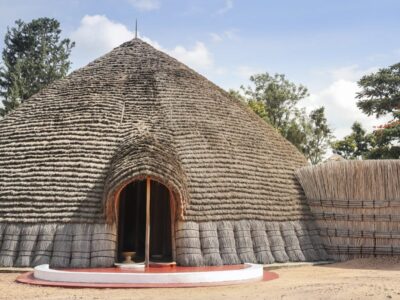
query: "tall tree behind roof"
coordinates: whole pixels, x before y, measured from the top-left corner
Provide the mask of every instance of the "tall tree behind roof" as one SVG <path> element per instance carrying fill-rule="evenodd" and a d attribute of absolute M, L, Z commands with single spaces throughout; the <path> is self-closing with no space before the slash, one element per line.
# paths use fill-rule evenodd
<path fill-rule="evenodd" d="M 392 120 L 378 127 L 373 133 L 376 143 L 375 147 L 368 154 L 367 158 L 378 159 L 400 159 L 400 62 L 386 68 L 380 69 L 379 71 L 362 77 L 358 83 L 362 90 L 357 95 L 358 100 L 357 105 L 362 111 L 368 115 L 375 115 L 376 117 L 385 116 L 391 116 Z"/>
<path fill-rule="evenodd" d="M 0 94 L 4 107 L 0 109 L 0 114 L 2 117 L 44 87 L 55 80 L 65 77 L 71 65 L 69 58 L 71 50 L 75 44 L 68 39 L 61 39 L 61 33 L 60 24 L 57 20 L 50 18 L 39 18 L 26 23 L 21 20 L 17 20 L 14 27 L 8 29 L 4 39 L 5 45 L 2 54 L 2 64 L 0 67 Z"/>
<path fill-rule="evenodd" d="M 265 121 L 271 124 L 282 135 L 301 151 L 304 155 L 312 164 L 316 164 L 322 161 L 326 153 L 332 138 L 333 138 L 332 131 L 325 116 L 325 111 L 323 107 L 317 108 L 308 115 L 305 109 L 298 107 L 298 102 L 309 95 L 308 90 L 305 86 L 296 84 L 288 80 L 284 74 L 279 74 L 271 75 L 267 73 L 251 75 L 250 80 L 253 86 L 241 87 L 243 93 L 232 90 L 229 91 L 231 95 L 243 101 L 259 116 Z"/>
<path fill-rule="evenodd" d="M 388 116 L 392 118 L 390 121 L 377 127 L 373 132 L 367 133 L 358 122 L 354 123 L 352 127 L 352 133 L 341 140 L 335 141 L 332 146 L 333 150 L 346 158 L 353 159 L 400 159 L 400 62 L 386 68 L 381 69 L 374 73 L 363 76 L 358 82 L 361 91 L 357 95 L 358 101 L 356 106 L 369 116 L 375 115 L 375 117 Z"/>

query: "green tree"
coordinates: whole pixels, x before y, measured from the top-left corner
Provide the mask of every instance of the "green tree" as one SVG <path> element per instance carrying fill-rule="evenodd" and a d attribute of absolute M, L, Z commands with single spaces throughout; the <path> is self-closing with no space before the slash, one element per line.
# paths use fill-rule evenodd
<path fill-rule="evenodd" d="M 231 95 L 243 101 L 246 101 L 249 107 L 264 120 L 269 123 L 274 127 L 287 139 L 301 151 L 311 163 L 315 164 L 321 161 L 326 152 L 332 137 L 332 132 L 327 123 L 325 112 L 323 107 L 316 109 L 307 115 L 304 108 L 302 109 L 298 107 L 298 102 L 302 99 L 309 95 L 306 87 L 302 85 L 297 85 L 287 80 L 283 74 L 276 74 L 272 76 L 267 73 L 256 75 L 249 77 L 254 86 L 242 87 L 241 88 L 245 96 L 236 91 L 229 91 Z"/>
<path fill-rule="evenodd" d="M 347 159 L 400 159 L 400 63 L 379 70 L 377 72 L 364 76 L 357 82 L 361 90 L 357 95 L 358 100 L 357 105 L 366 115 L 378 117 L 387 116 L 391 117 L 390 121 L 378 127 L 371 133 L 367 133 L 362 127 L 360 123 L 355 122 L 352 127 L 352 133 L 341 140 L 335 141 L 332 145 L 333 151 Z"/>
<path fill-rule="evenodd" d="M 69 58 L 71 50 L 75 44 L 68 39 L 60 39 L 61 31 L 60 24 L 57 20 L 48 18 L 39 18 L 27 23 L 17 19 L 14 27 L 8 29 L 4 39 L 5 45 L 2 54 L 2 64 L 0 67 L 0 94 L 4 107 L 0 109 L 0 115 L 3 116 L 44 87 L 55 80 L 65 77 L 71 65 Z"/>
<path fill-rule="evenodd" d="M 309 116 L 309 121 L 305 123 L 305 128 L 304 130 L 306 138 L 305 142 L 302 145 L 302 151 L 312 164 L 317 164 L 323 160 L 324 156 L 328 149 L 332 138 L 333 138 L 332 131 L 329 126 L 325 114 L 325 109 L 323 106 L 312 111 Z"/>
<path fill-rule="evenodd" d="M 298 101 L 308 96 L 308 91 L 306 87 L 302 85 L 297 85 L 286 79 L 284 74 L 276 74 L 272 76 L 267 73 L 262 74 L 257 74 L 250 77 L 250 80 L 255 87 L 241 87 L 248 99 L 254 102 L 260 102 L 264 104 L 266 114 L 270 124 L 283 133 L 290 125 L 293 115 L 296 111 L 296 106 Z"/>
<path fill-rule="evenodd" d="M 325 114 L 325 109 L 323 106 L 312 111 L 307 115 L 304 109 L 299 110 L 295 113 L 295 117 L 291 120 L 290 125 L 285 133 L 285 137 L 295 145 L 305 156 L 312 164 L 316 164 L 322 161 L 328 149 L 333 136 L 332 131 L 328 124 Z"/>
<path fill-rule="evenodd" d="M 333 152 L 340 155 L 346 159 L 361 159 L 365 158 L 370 154 L 368 154 L 374 146 L 375 144 L 374 138 L 372 134 L 367 134 L 366 130 L 362 126 L 360 122 L 356 122 L 351 126 L 352 132 L 341 140 L 334 141 L 331 146 L 332 146 Z"/>
<path fill-rule="evenodd" d="M 378 72 L 364 76 L 359 80 L 358 84 L 362 90 L 357 95 L 358 100 L 357 105 L 363 112 L 369 116 L 374 115 L 377 117 L 384 116 L 389 116 L 393 119 L 385 124 L 379 127 L 373 132 L 374 144 L 366 155 L 365 158 L 384 159 L 388 159 L 392 158 L 396 159 L 400 159 L 400 62 L 387 68 L 380 69 Z"/>

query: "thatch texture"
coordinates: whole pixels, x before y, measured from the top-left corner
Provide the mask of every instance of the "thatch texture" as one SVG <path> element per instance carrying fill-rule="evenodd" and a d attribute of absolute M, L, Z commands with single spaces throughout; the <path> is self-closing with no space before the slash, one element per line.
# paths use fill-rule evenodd
<path fill-rule="evenodd" d="M 114 216 L 113 206 L 115 193 L 123 183 L 148 175 L 156 177 L 177 193 L 179 207 L 187 210 L 183 217 L 192 221 L 256 219 L 270 221 L 299 220 L 310 216 L 299 185 L 294 176 L 294 170 L 306 164 L 302 155 L 273 128 L 261 120 L 242 103 L 230 97 L 227 93 L 179 62 L 138 39 L 124 44 L 85 67 L 72 73 L 65 79 L 55 82 L 25 102 L 1 121 L 0 132 L 0 222 L 79 222 L 104 222 L 105 205 L 110 207 L 111 221 Z"/>
<path fill-rule="evenodd" d="M 16 260 L 19 250 L 19 243 L 20 239 L 19 239 L 22 227 L 21 225 L 17 224 L 11 224 L 3 227 L 3 235 L 2 233 L 3 238 L 1 246 L 0 255 L 0 266 L 9 267 L 13 267 Z"/>
<path fill-rule="evenodd" d="M 93 228 L 90 251 L 91 255 L 90 267 L 96 267 L 113 266 L 115 262 L 116 256 L 116 245 L 117 239 L 116 228 L 107 224 L 96 224 Z"/>
<path fill-rule="evenodd" d="M 72 242 L 71 254 L 71 258 L 70 267 L 90 267 L 91 261 L 91 246 L 93 230 L 93 224 L 76 224 L 74 230 L 74 234 Z"/>
<path fill-rule="evenodd" d="M 36 242 L 34 253 L 31 259 L 31 265 L 34 266 L 44 264 L 49 264 L 53 253 L 53 242 L 57 227 L 57 224 L 42 224 L 40 226 Z M 25 226 L 30 226 L 29 224 Z"/>
<path fill-rule="evenodd" d="M 30 226 L 24 226 L 21 230 L 20 237 L 18 258 L 15 263 L 15 266 L 20 267 L 28 267 L 32 264 L 31 259 L 33 256 L 35 248 L 37 238 L 39 233 L 40 225 L 34 225 Z"/>
<path fill-rule="evenodd" d="M 201 248 L 203 255 L 204 263 L 205 265 L 216 266 L 223 264 L 219 249 L 220 249 L 219 244 L 217 224 L 213 222 L 203 222 L 199 224 L 200 240 Z"/>
<path fill-rule="evenodd" d="M 331 162 L 313 167 L 306 167 L 299 170 L 297 175 L 304 189 L 309 203 L 316 220 L 324 246 L 328 251 L 332 258 L 340 260 L 357 257 L 364 257 L 372 255 L 400 255 L 400 160 L 383 160 L 381 161 L 353 161 Z"/>
<path fill-rule="evenodd" d="M 182 265 L 229 264 L 245 261 L 258 262 L 301 260 L 312 255 L 300 254 L 312 238 L 303 238 L 304 242 L 296 241 L 294 237 L 298 233 L 292 222 L 312 222 L 312 217 L 301 188 L 293 172 L 307 163 L 304 157 L 273 128 L 253 113 L 247 106 L 181 63 L 138 39 L 134 39 L 116 48 L 109 53 L 42 90 L 0 121 L 0 226 L 3 226 L 0 254 L 0 265 L 23 265 L 49 262 L 55 266 L 106 266 L 114 263 L 116 238 L 116 199 L 122 187 L 131 181 L 150 176 L 166 185 L 172 192 L 178 219 L 187 223 L 182 228 L 178 226 L 176 242 L 176 253 Z M 39 225 L 31 232 L 24 226 Z"/>
<path fill-rule="evenodd" d="M 176 232 L 177 244 L 177 262 L 181 265 L 195 265 L 199 266 L 206 265 L 235 264 L 246 263 L 244 262 L 267 264 L 275 262 L 302 261 L 314 261 L 327 258 L 326 254 L 320 244 L 319 237 L 313 239 L 308 233 L 309 229 L 312 229 L 312 222 L 301 222 L 297 221 L 291 222 L 273 222 L 241 220 L 239 221 L 224 221 L 201 223 L 197 224 L 193 222 L 179 222 Z M 210 251 L 213 255 L 210 258 Z M 318 249 L 319 253 L 313 248 Z"/>
<path fill-rule="evenodd" d="M 112 266 L 115 261 L 115 252 L 116 246 L 115 229 L 105 224 L 90 225 L 84 224 L 49 224 L 41 225 L 19 224 L 6 224 L 0 227 L 1 246 L 0 251 L 0 266 L 11 267 L 23 267 L 34 266 L 42 264 L 49 264 L 53 267 L 81 267 Z"/>

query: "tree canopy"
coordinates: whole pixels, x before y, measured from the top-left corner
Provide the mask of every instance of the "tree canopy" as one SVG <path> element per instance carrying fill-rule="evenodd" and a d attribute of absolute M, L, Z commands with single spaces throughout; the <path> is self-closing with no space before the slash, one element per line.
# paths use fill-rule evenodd
<path fill-rule="evenodd" d="M 242 89 L 252 105 L 256 102 L 260 102 L 264 104 L 267 117 L 271 125 L 280 130 L 285 130 L 290 124 L 291 119 L 296 107 L 297 102 L 309 95 L 306 87 L 302 85 L 297 85 L 287 80 L 284 74 L 276 74 L 273 76 L 267 73 L 263 74 L 257 74 L 250 77 L 250 80 L 254 87 L 250 86 L 244 87 L 242 85 Z"/>
<path fill-rule="evenodd" d="M 366 157 L 370 151 L 374 143 L 373 139 L 373 135 L 367 133 L 366 131 L 359 122 L 356 122 L 351 126 L 352 132 L 341 140 L 336 141 L 332 143 L 332 147 L 333 151 L 341 156 L 346 159 L 362 159 Z"/>
<path fill-rule="evenodd" d="M 362 77 L 358 82 L 361 91 L 357 95 L 357 106 L 367 115 L 376 117 L 387 116 L 392 119 L 388 122 L 378 127 L 371 133 L 366 133 L 359 123 L 355 123 L 352 128 L 352 133 L 341 140 L 334 142 L 332 146 L 335 152 L 347 158 L 354 159 L 400 159 L 400 62 L 387 68 L 380 69 L 379 71 Z"/>
<path fill-rule="evenodd" d="M 231 95 L 245 101 L 250 108 L 265 121 L 269 123 L 274 127 L 287 139 L 301 151 L 311 163 L 316 164 L 322 160 L 328 148 L 332 136 L 332 132 L 328 125 L 325 115 L 325 111 L 323 107 L 315 109 L 308 116 L 304 108 L 299 108 L 297 104 L 301 100 L 308 96 L 308 90 L 305 86 L 296 84 L 287 80 L 284 74 L 276 74 L 272 76 L 267 73 L 250 76 L 250 80 L 253 86 L 241 87 L 243 95 L 236 91 L 230 91 Z"/>
<path fill-rule="evenodd" d="M 69 58 L 71 50 L 74 46 L 74 42 L 72 42 L 68 39 L 61 39 L 61 33 L 60 24 L 57 20 L 49 18 L 39 18 L 27 23 L 17 19 L 14 27 L 8 29 L 4 40 L 5 46 L 2 52 L 2 64 L 0 67 L 0 97 L 5 108 L 0 108 L 0 115 L 3 116 L 44 87 L 55 80 L 65 77 L 71 65 Z"/>

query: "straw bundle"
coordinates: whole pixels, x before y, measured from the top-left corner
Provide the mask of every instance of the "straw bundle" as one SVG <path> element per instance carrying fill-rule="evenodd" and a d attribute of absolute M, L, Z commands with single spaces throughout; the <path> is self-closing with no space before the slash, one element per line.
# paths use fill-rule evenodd
<path fill-rule="evenodd" d="M 0 266 L 8 267 L 12 267 L 17 257 L 18 251 L 19 241 L 19 237 L 21 230 L 21 225 L 12 224 L 5 227 L 3 234 L 3 241 L 1 246 L 0 255 Z"/>
<path fill-rule="evenodd" d="M 331 162 L 313 167 L 306 167 L 299 170 L 296 175 L 303 187 L 312 211 L 316 219 L 324 246 L 333 259 L 344 260 L 357 257 L 367 257 L 371 255 L 394 255 L 400 251 L 400 161 L 394 160 L 385 160 L 383 161 L 353 161 Z"/>
<path fill-rule="evenodd" d="M 71 225 L 67 224 L 58 225 L 56 231 L 53 244 L 53 250 L 52 257 L 50 263 L 50 267 L 68 267 L 70 264 L 73 233 L 73 229 Z"/>
<path fill-rule="evenodd" d="M 285 243 L 281 235 L 279 223 L 266 223 L 266 229 L 269 242 L 271 251 L 275 259 L 275 261 L 280 263 L 289 261 L 289 258 L 286 252 L 285 247 Z"/>
<path fill-rule="evenodd" d="M 265 222 L 261 221 L 250 221 L 251 231 L 251 236 L 253 243 L 254 254 L 256 258 L 257 263 L 270 264 L 275 262 L 273 255 L 272 255 L 265 227 Z"/>
<path fill-rule="evenodd" d="M 306 261 L 315 261 L 319 259 L 324 259 L 324 258 L 320 256 L 315 248 L 316 247 L 313 243 L 310 236 L 306 225 L 302 222 L 292 222 L 293 227 L 295 231 L 295 234 L 297 237 L 299 245 Z"/>
<path fill-rule="evenodd" d="M 241 220 L 234 223 L 234 234 L 236 245 L 237 252 L 240 259 L 242 263 L 256 263 L 257 261 L 254 254 L 252 237 L 251 234 L 251 230 L 249 221 L 245 220 Z"/>
<path fill-rule="evenodd" d="M 221 256 L 219 250 L 219 242 L 218 237 L 217 224 L 212 222 L 199 223 L 201 250 L 203 254 L 204 264 L 212 266 L 218 266 L 223 264 Z"/>
<path fill-rule="evenodd" d="M 3 239 L 3 235 L 5 230 L 6 224 L 0 223 L 0 251 L 1 249 Z"/>
<path fill-rule="evenodd" d="M 81 268 L 90 266 L 91 254 L 91 245 L 93 229 L 93 224 L 74 224 L 74 233 L 72 243 L 71 254 L 71 258 L 70 267 L 77 267 Z"/>
<path fill-rule="evenodd" d="M 175 232 L 176 240 L 176 259 L 178 264 L 185 266 L 200 266 L 204 265 L 203 257 L 201 251 L 201 246 L 199 228 L 199 224 L 192 222 L 178 222 L 176 226 L 176 234 Z"/>
<path fill-rule="evenodd" d="M 240 264 L 241 262 L 239 258 L 237 253 L 234 233 L 233 226 L 231 222 L 227 221 L 217 222 L 218 236 L 220 248 L 220 252 L 223 263 L 227 265 L 234 264 Z"/>
<path fill-rule="evenodd" d="M 20 267 L 27 267 L 31 266 L 31 262 L 33 257 L 37 238 L 39 233 L 40 225 L 34 225 L 30 226 L 24 226 L 21 231 L 18 257 L 15 263 L 15 266 Z"/>
<path fill-rule="evenodd" d="M 57 227 L 57 224 L 44 224 L 40 225 L 35 247 L 34 256 L 32 263 L 33 266 L 44 264 L 49 264 L 52 256 L 53 246 L 53 242 Z"/>
<path fill-rule="evenodd" d="M 290 261 L 296 262 L 299 261 L 304 261 L 306 260 L 303 253 L 298 240 L 295 229 L 292 223 L 288 222 L 285 222 L 280 224 L 281 231 L 282 237 L 285 243 L 285 249 Z"/>
<path fill-rule="evenodd" d="M 116 253 L 116 244 L 117 238 L 116 234 L 115 227 L 104 224 L 95 224 L 93 227 L 93 231 L 91 241 L 90 251 L 91 255 L 90 266 L 93 267 L 106 267 L 113 266 L 115 261 Z"/>

